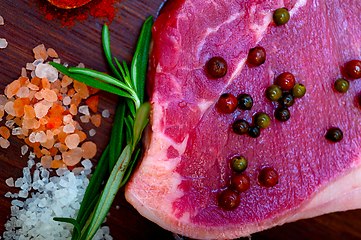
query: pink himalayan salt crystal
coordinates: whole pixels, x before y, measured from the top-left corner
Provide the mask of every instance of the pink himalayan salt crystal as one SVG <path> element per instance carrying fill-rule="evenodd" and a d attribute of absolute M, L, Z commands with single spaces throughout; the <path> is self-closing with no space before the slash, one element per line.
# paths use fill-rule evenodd
<path fill-rule="evenodd" d="M 57 93 L 56 95 L 55 91 L 48 89 L 42 89 L 41 92 L 41 94 L 44 99 L 45 100 L 50 102 L 54 102 L 58 100 Z"/>
<path fill-rule="evenodd" d="M 6 103 L 4 108 L 5 112 L 9 115 L 15 116 L 14 103 L 13 101 L 10 101 Z"/>
<path fill-rule="evenodd" d="M 21 70 L 21 76 L 23 77 L 27 77 L 27 72 L 25 68 L 23 67 Z"/>
<path fill-rule="evenodd" d="M 34 129 L 38 128 L 35 126 L 40 126 L 40 123 L 34 118 L 26 119 L 24 118 L 22 123 L 22 127 L 28 129 Z"/>
<path fill-rule="evenodd" d="M 81 147 L 82 151 L 83 149 L 82 156 L 84 158 L 89 159 L 93 158 L 96 154 L 97 150 L 97 147 L 95 143 L 90 141 L 86 141 L 88 142 L 83 143 Z"/>
<path fill-rule="evenodd" d="M 28 87 L 21 87 L 17 93 L 16 94 L 17 97 L 20 98 L 25 98 L 29 96 L 29 92 L 30 92 Z"/>
<path fill-rule="evenodd" d="M 78 146 L 80 142 L 80 138 L 78 134 L 72 134 L 68 135 L 65 139 L 65 142 L 66 146 L 70 149 L 74 149 Z"/>
<path fill-rule="evenodd" d="M 35 142 L 45 143 L 47 141 L 47 137 L 45 133 L 42 131 L 40 131 L 36 133 L 35 138 Z"/>
<path fill-rule="evenodd" d="M 48 58 L 48 54 L 44 45 L 45 44 L 41 44 L 37 46 L 33 49 L 34 57 L 34 58 L 38 60 L 39 59 L 43 59 L 44 61 Z"/>
<path fill-rule="evenodd" d="M 0 18 L 0 25 L 4 25 L 4 19 L 1 15 Z"/>
<path fill-rule="evenodd" d="M 52 148 L 55 142 L 55 139 L 53 138 L 49 139 L 48 138 L 45 142 L 41 143 L 42 146 L 48 149 Z"/>
<path fill-rule="evenodd" d="M 54 135 L 54 133 L 50 130 L 46 130 L 46 135 L 48 140 L 51 139 L 53 139 Z"/>
<path fill-rule="evenodd" d="M 31 83 L 28 83 L 27 86 L 30 90 L 38 91 L 39 89 L 39 87 Z"/>
<path fill-rule="evenodd" d="M 5 90 L 5 94 L 9 99 L 15 95 L 20 88 L 21 86 L 21 82 L 18 80 L 16 80 L 14 81 L 8 85 L 7 86 Z"/>
<path fill-rule="evenodd" d="M 35 113 L 37 118 L 39 119 L 45 117 L 47 115 L 49 108 L 50 107 L 46 106 L 41 102 L 37 103 L 34 106 Z"/>
<path fill-rule="evenodd" d="M 0 105 L 5 105 L 7 102 L 7 98 L 5 97 L 6 96 L 1 94 L 0 97 Z"/>
<path fill-rule="evenodd" d="M 71 102 L 71 98 L 69 96 L 65 96 L 63 99 L 63 104 L 65 105 L 69 105 Z"/>
<path fill-rule="evenodd" d="M 48 48 L 47 51 L 48 55 L 52 58 L 58 58 L 58 54 L 57 53 L 53 48 Z"/>
<path fill-rule="evenodd" d="M 37 100 L 42 100 L 43 98 L 43 94 L 42 96 L 41 92 L 36 92 L 34 96 Z"/>
<path fill-rule="evenodd" d="M 71 124 L 68 124 L 64 126 L 63 131 L 63 132 L 68 133 L 73 133 L 75 130 L 75 126 Z"/>
<path fill-rule="evenodd" d="M 70 85 L 73 81 L 74 80 L 66 75 L 64 75 L 64 77 L 62 79 L 61 86 L 64 88 Z"/>
<path fill-rule="evenodd" d="M 5 148 L 5 149 L 9 147 L 10 146 L 10 142 L 6 139 L 2 137 L 0 137 L 0 144 L 1 148 Z"/>
<path fill-rule="evenodd" d="M 63 122 L 66 124 L 70 124 L 68 123 L 72 122 L 72 116 L 73 115 L 69 114 L 63 117 Z"/>
<path fill-rule="evenodd" d="M 32 71 L 35 70 L 35 65 L 32 64 L 34 63 L 26 63 L 26 70 Z"/>
<path fill-rule="evenodd" d="M 41 163 L 44 168 L 49 168 L 51 167 L 52 157 L 48 155 L 41 157 Z"/>
<path fill-rule="evenodd" d="M 73 166 L 80 162 L 80 161 L 82 157 L 82 149 L 78 147 L 76 148 L 68 150 L 70 151 L 64 152 L 62 153 L 63 161 L 63 162 L 69 166 Z"/>

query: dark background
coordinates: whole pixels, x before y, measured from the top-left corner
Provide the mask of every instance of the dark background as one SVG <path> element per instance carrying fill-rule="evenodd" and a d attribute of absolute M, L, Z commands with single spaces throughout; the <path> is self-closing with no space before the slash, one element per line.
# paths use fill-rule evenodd
<path fill-rule="evenodd" d="M 39 44 L 44 43 L 47 48 L 52 47 L 57 51 L 62 61 L 74 65 L 83 62 L 85 66 L 100 71 L 109 72 L 105 63 L 101 45 L 101 30 L 105 19 L 95 19 L 91 16 L 82 22 L 75 21 L 75 26 L 63 26 L 60 19 L 47 20 L 44 13 L 40 8 L 46 5 L 45 0 L 0 0 L 0 14 L 5 20 L 5 25 L 0 27 L 0 37 L 6 38 L 10 45 L 5 49 L 0 49 L 0 92 L 2 93 L 6 85 L 20 76 L 21 68 L 28 62 L 33 62 L 32 49 Z M 252 235 L 252 239 L 311 239 L 315 240 L 332 239 L 361 239 L 361 210 L 357 210 L 340 213 L 336 213 L 288 224 Z M 123 0 L 115 5 L 118 10 L 117 14 L 110 26 L 112 54 L 120 60 L 125 60 L 130 63 L 138 35 L 143 22 L 150 14 L 155 16 L 163 0 Z M 172 234 L 156 225 L 139 215 L 135 209 L 124 200 L 124 189 L 120 189 L 107 220 L 107 224 L 111 230 L 111 235 L 117 240 L 152 239 L 173 239 Z M 14 191 L 5 184 L 5 180 L 10 177 L 17 178 L 22 176 L 22 168 L 27 165 L 27 157 L 21 157 L 20 148 L 24 143 L 16 138 L 10 137 L 11 146 L 7 150 L 0 149 L 0 229 L 1 237 L 4 230 L 4 225 L 10 215 L 10 199 L 4 197 L 5 192 Z M 115 96 L 101 92 L 101 98 L 98 113 L 105 109 L 109 109 L 111 113 L 110 119 L 103 119 L 101 127 L 97 129 L 97 135 L 89 138 L 98 144 L 98 153 L 93 161 L 97 161 L 108 142 L 114 115 L 115 105 L 117 100 Z M 92 128 L 90 124 L 84 126 L 85 132 Z"/>

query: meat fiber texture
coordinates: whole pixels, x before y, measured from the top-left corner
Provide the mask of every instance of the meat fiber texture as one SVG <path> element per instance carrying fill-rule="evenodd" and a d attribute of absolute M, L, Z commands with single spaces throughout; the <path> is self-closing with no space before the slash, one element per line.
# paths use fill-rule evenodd
<path fill-rule="evenodd" d="M 361 58 L 361 2 L 352 0 L 325 1 L 321 0 L 250 1 L 232 0 L 170 0 L 154 24 L 148 87 L 152 105 L 151 126 L 146 135 L 146 150 L 144 158 L 126 188 L 126 198 L 142 215 L 170 231 L 196 239 L 228 239 L 241 237 L 288 222 L 336 211 L 342 211 L 361 207 L 361 165 L 360 161 L 361 143 L 361 109 L 357 100 L 361 90 L 361 80 L 351 80 L 350 90 L 343 94 L 336 91 L 334 87 L 335 80 L 341 77 L 347 78 L 344 68 L 348 61 Z M 293 72 L 297 82 L 304 84 L 307 89 L 306 95 L 296 100 L 294 105 L 290 108 L 291 118 L 286 122 L 277 121 L 273 116 L 278 103 L 269 101 L 265 96 L 265 89 L 274 83 L 276 77 L 283 72 Z M 229 163 L 231 158 L 236 155 L 243 156 L 248 160 L 248 167 L 245 172 L 250 178 L 250 188 L 240 195 L 240 206 L 232 211 L 226 211 L 219 207 L 217 198 L 233 174 Z M 271 126 L 262 130 L 259 138 L 236 134 L 230 129 L 235 119 L 244 119 L 251 123 L 256 112 L 265 112 L 271 116 Z M 236 96 L 245 92 L 253 97 L 254 105 L 250 111 L 237 110 L 231 114 L 224 114 L 217 108 L 217 101 L 222 93 L 231 93 Z M 222 79 L 212 79 L 206 76 L 205 64 L 213 56 L 222 56 L 228 62 L 228 72 Z M 274 168 L 280 174 L 277 186 L 266 188 L 258 183 L 259 170 L 264 167 Z M 265 63 L 256 67 L 249 65 L 246 61 L 249 50 L 257 46 L 265 47 L 267 55 Z M 284 6 L 290 11 L 290 21 L 282 26 L 276 26 L 272 19 L 273 11 Z M 324 137 L 330 127 L 339 127 L 345 135 L 340 142 L 334 143 Z"/>

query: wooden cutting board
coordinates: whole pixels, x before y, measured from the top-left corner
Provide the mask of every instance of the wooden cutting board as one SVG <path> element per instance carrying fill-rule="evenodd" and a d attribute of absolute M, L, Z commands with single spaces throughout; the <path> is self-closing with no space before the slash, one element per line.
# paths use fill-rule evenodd
<path fill-rule="evenodd" d="M 85 66 L 99 71 L 110 72 L 105 63 L 101 42 L 101 31 L 103 23 L 102 19 L 95 19 L 91 16 L 82 22 L 75 21 L 75 25 L 71 27 L 63 26 L 60 19 L 48 20 L 40 9 L 45 0 L 0 0 L 0 14 L 5 20 L 5 25 L 0 27 L 0 38 L 6 38 L 10 45 L 5 49 L 0 49 L 0 90 L 2 94 L 6 85 L 19 77 L 21 69 L 28 62 L 33 61 L 32 49 L 39 44 L 44 43 L 46 47 L 52 47 L 58 52 L 62 61 L 74 65 L 83 62 Z M 253 235 L 251 239 L 290 239 L 294 240 L 312 239 L 316 240 L 333 239 L 361 239 L 361 210 L 356 210 L 340 213 L 335 213 L 311 219 L 299 221 Z M 117 15 L 110 26 L 111 35 L 110 37 L 113 56 L 130 63 L 138 35 L 143 22 L 148 16 L 156 14 L 163 0 L 124 0 L 115 5 L 118 10 Z M 124 190 L 120 189 L 107 220 L 107 225 L 110 226 L 112 236 L 117 240 L 141 240 L 145 239 L 154 240 L 173 239 L 172 234 L 144 218 L 129 204 L 124 200 Z M 0 230 L 1 236 L 5 229 L 4 225 L 10 215 L 10 199 L 4 197 L 5 192 L 14 191 L 5 184 L 5 180 L 10 177 L 18 178 L 22 176 L 22 168 L 26 166 L 27 158 L 20 155 L 20 148 L 24 143 L 16 138 L 10 137 L 11 146 L 7 150 L 0 149 Z M 109 109 L 111 113 L 110 119 L 103 119 L 101 127 L 97 128 L 97 134 L 89 139 L 98 144 L 98 153 L 94 159 L 95 163 L 108 143 L 117 100 L 115 96 L 101 92 L 100 98 L 99 112 L 105 109 Z M 88 131 L 93 127 L 85 124 L 84 129 Z"/>

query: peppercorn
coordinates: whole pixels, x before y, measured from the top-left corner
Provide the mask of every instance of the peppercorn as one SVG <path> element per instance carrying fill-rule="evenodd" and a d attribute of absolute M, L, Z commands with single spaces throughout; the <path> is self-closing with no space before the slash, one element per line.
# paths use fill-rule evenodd
<path fill-rule="evenodd" d="M 248 176 L 244 174 L 239 174 L 232 176 L 231 180 L 231 184 L 230 184 L 232 189 L 236 190 L 238 192 L 244 192 L 248 190 L 250 186 L 250 180 Z"/>
<path fill-rule="evenodd" d="M 338 92 L 343 93 L 347 92 L 349 88 L 349 83 L 346 79 L 342 78 L 340 78 L 336 80 L 334 86 L 335 84 L 335 88 Z"/>
<path fill-rule="evenodd" d="M 278 173 L 274 169 L 269 167 L 266 167 L 260 170 L 259 175 L 258 179 L 260 184 L 265 187 L 271 187 L 275 186 L 278 182 Z"/>
<path fill-rule="evenodd" d="M 248 132 L 249 128 L 249 126 L 248 122 L 242 119 L 238 120 L 236 120 L 233 124 L 232 126 L 233 132 L 237 134 L 242 135 Z"/>
<path fill-rule="evenodd" d="M 281 99 L 279 101 L 280 105 L 287 108 L 292 106 L 294 103 L 294 98 L 293 94 L 292 94 L 288 92 L 284 92 L 282 95 Z"/>
<path fill-rule="evenodd" d="M 246 159 L 242 156 L 235 156 L 237 157 L 233 157 L 231 161 L 231 169 L 235 171 L 236 172 L 241 172 L 245 171 L 248 165 L 248 163 Z"/>
<path fill-rule="evenodd" d="M 343 133 L 339 128 L 334 127 L 330 128 L 327 132 L 325 138 L 333 142 L 337 142 L 341 141 L 343 137 Z"/>
<path fill-rule="evenodd" d="M 269 86 L 266 90 L 266 96 L 269 100 L 274 101 L 275 101 L 279 100 L 282 96 L 282 91 L 280 86 L 276 85 L 273 85 Z"/>
<path fill-rule="evenodd" d="M 226 190 L 222 191 L 218 199 L 218 205 L 225 210 L 230 211 L 235 209 L 239 206 L 240 202 L 240 198 L 238 193 L 233 190 L 228 189 L 224 189 Z"/>
<path fill-rule="evenodd" d="M 280 107 L 275 110 L 275 118 L 279 121 L 284 122 L 290 119 L 290 113 L 288 109 L 284 107 Z"/>
<path fill-rule="evenodd" d="M 251 109 L 253 105 L 253 100 L 251 96 L 247 94 L 240 94 L 237 98 L 238 103 L 238 107 L 243 110 L 251 110 Z"/>
<path fill-rule="evenodd" d="M 226 75 L 227 71 L 227 62 L 221 57 L 213 57 L 207 62 L 206 67 L 208 73 L 211 77 L 216 78 L 221 78 Z"/>
<path fill-rule="evenodd" d="M 285 8 L 280 8 L 276 10 L 275 11 L 273 15 L 273 19 L 276 25 L 279 26 L 286 24 L 289 20 L 290 19 L 290 15 L 287 9 Z"/>
<path fill-rule="evenodd" d="M 295 78 L 293 74 L 288 72 L 284 72 L 278 76 L 276 80 L 276 84 L 280 86 L 282 90 L 287 91 L 291 90 L 294 87 L 295 83 Z"/>
<path fill-rule="evenodd" d="M 306 88 L 303 84 L 299 83 L 296 83 L 292 89 L 292 93 L 294 97 L 299 98 L 303 97 L 304 96 L 306 92 Z"/>
<path fill-rule="evenodd" d="M 361 61 L 357 60 L 351 60 L 346 64 L 345 69 L 346 73 L 350 78 L 355 79 L 361 78 Z"/>
<path fill-rule="evenodd" d="M 264 63 L 265 62 L 266 54 L 265 49 L 262 47 L 255 47 L 250 50 L 248 55 L 247 62 L 251 64 L 251 65 L 258 66 Z"/>
<path fill-rule="evenodd" d="M 264 113 L 257 113 L 255 116 L 255 124 L 261 128 L 266 128 L 270 125 L 271 121 L 270 116 L 268 114 Z"/>
<path fill-rule="evenodd" d="M 259 137 L 260 135 L 260 127 L 258 126 L 252 126 L 250 127 L 249 128 L 248 133 L 250 137 L 255 138 Z"/>
<path fill-rule="evenodd" d="M 218 101 L 218 106 L 222 112 L 227 113 L 231 113 L 235 111 L 237 107 L 237 99 L 234 95 L 227 93 L 223 94 L 222 94 Z"/>

